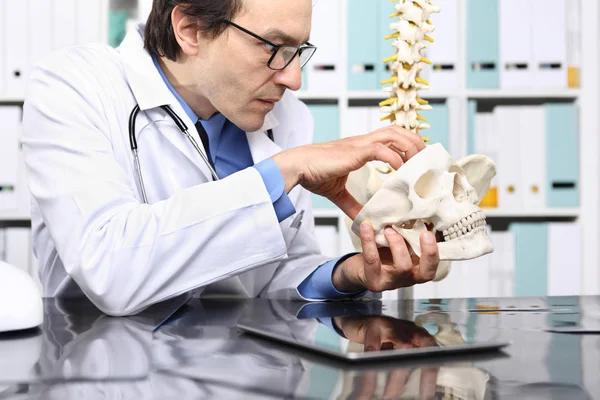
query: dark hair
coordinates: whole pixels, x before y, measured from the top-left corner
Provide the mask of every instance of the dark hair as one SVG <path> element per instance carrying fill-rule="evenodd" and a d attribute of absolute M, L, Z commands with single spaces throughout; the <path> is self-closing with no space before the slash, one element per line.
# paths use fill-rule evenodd
<path fill-rule="evenodd" d="M 221 35 L 227 26 L 222 20 L 232 20 L 240 11 L 242 4 L 242 0 L 153 0 L 152 9 L 146 22 L 144 44 L 145 48 L 160 56 L 165 56 L 170 60 L 175 61 L 180 49 L 175 37 L 171 20 L 171 15 L 174 8 L 179 5 L 183 13 L 190 17 L 198 19 L 199 27 L 207 37 L 213 39 Z"/>

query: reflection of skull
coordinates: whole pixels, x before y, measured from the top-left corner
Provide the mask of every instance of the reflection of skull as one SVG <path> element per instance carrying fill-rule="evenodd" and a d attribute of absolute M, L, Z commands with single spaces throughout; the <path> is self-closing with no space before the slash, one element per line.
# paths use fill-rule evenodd
<path fill-rule="evenodd" d="M 405 238 L 417 256 L 421 255 L 419 235 L 427 229 L 432 230 L 436 235 L 441 260 L 462 260 L 474 258 L 492 252 L 493 248 L 487 233 L 484 214 L 477 205 L 481 197 L 486 193 L 495 171 L 494 163 L 488 158 L 482 155 L 472 155 L 456 163 L 441 144 L 434 144 L 421 151 L 395 172 L 374 192 L 371 187 L 367 196 L 372 195 L 352 224 L 352 231 L 359 236 L 359 224 L 364 221 L 370 221 L 374 228 L 377 244 L 384 246 L 389 246 L 382 231 L 390 225 Z M 347 189 L 353 194 L 352 178 Z M 356 196 L 358 201 L 365 200 Z"/>

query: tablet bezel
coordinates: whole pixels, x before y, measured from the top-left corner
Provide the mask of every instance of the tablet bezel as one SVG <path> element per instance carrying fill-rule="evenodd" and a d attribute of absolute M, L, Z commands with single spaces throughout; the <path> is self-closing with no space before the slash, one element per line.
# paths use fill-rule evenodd
<path fill-rule="evenodd" d="M 359 353 L 346 353 L 336 352 L 304 342 L 299 341 L 279 333 L 274 330 L 269 330 L 267 327 L 274 324 L 271 323 L 260 326 L 253 326 L 246 323 L 238 323 L 236 327 L 244 332 L 264 338 L 270 339 L 296 347 L 331 356 L 348 361 L 369 361 L 378 360 L 399 359 L 417 357 L 425 357 L 431 355 L 443 355 L 450 354 L 471 353 L 487 351 L 497 351 L 511 344 L 510 342 L 483 342 L 437 347 L 426 347 L 407 350 L 391 350 L 375 351 Z"/>

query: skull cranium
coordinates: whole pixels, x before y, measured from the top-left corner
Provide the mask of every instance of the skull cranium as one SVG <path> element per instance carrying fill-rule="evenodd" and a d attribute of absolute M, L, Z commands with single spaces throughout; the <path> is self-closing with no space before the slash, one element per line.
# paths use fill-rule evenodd
<path fill-rule="evenodd" d="M 481 197 L 487 192 L 491 180 L 495 174 L 495 166 L 492 160 L 482 155 L 471 155 L 456 163 L 441 144 L 434 144 L 421 151 L 385 180 L 380 178 L 379 184 L 374 182 L 373 174 L 359 171 L 349 178 L 347 188 L 364 206 L 350 227 L 358 237 L 360 222 L 368 221 L 374 226 L 376 242 L 383 247 L 389 245 L 383 233 L 384 229 L 389 225 L 403 236 L 417 255 L 421 255 L 419 235 L 427 229 L 434 231 L 437 237 L 440 260 L 463 260 L 475 258 L 494 251 L 487 233 L 484 214 L 477 205 Z M 365 187 L 365 176 L 368 176 L 369 185 Z M 376 170 L 371 166 L 371 172 Z M 358 185 L 363 185 L 358 191 Z"/>

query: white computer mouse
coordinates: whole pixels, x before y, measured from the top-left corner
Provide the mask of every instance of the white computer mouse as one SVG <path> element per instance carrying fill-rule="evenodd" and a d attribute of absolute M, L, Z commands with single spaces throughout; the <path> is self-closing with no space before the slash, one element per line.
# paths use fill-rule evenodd
<path fill-rule="evenodd" d="M 26 272 L 19 268 L 5 262 L 0 261 L 0 332 L 4 332 L 20 330 L 32 328 L 40 326 L 43 320 L 43 304 L 41 294 L 33 279 Z"/>

